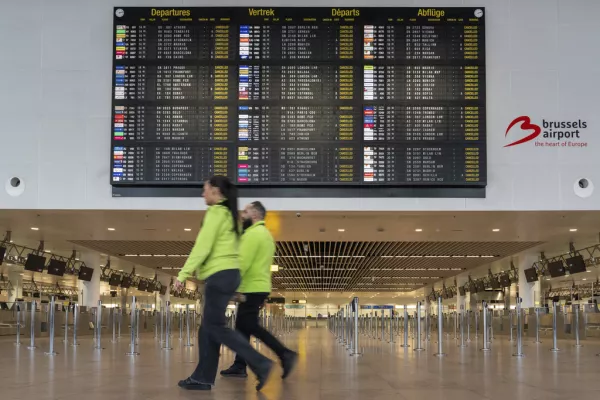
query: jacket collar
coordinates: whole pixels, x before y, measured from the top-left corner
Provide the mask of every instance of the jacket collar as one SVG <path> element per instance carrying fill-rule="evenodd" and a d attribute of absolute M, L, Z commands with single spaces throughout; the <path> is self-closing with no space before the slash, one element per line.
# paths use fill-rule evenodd
<path fill-rule="evenodd" d="M 247 228 L 245 232 L 247 232 L 260 225 L 265 225 L 265 222 L 263 221 L 258 221 L 248 228 Z"/>

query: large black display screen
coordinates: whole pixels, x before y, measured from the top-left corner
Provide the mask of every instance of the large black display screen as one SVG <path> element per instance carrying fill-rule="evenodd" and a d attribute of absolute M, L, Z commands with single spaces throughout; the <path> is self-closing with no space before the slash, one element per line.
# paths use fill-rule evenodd
<path fill-rule="evenodd" d="M 355 190 L 385 188 L 393 197 L 393 188 L 484 188 L 486 184 L 486 137 L 484 9 L 480 8 L 334 8 L 328 7 L 284 8 L 213 7 L 203 8 L 122 8 L 115 8 L 111 156 L 111 183 L 114 188 L 169 188 L 198 187 L 211 175 L 226 175 L 243 188 L 298 188 Z"/>

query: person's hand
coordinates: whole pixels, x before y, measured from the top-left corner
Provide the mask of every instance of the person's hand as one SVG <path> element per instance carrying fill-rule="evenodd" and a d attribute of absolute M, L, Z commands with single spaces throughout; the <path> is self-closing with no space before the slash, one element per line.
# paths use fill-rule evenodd
<path fill-rule="evenodd" d="M 180 291 L 185 288 L 185 284 L 176 279 L 174 282 L 174 287 L 176 291 Z"/>
<path fill-rule="evenodd" d="M 244 294 L 236 292 L 233 297 L 232 300 L 235 302 L 241 303 L 246 301 L 246 297 Z"/>

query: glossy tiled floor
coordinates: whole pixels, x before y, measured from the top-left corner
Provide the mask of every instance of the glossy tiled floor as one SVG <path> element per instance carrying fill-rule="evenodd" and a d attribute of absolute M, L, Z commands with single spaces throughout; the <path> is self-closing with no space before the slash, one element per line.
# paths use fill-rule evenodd
<path fill-rule="evenodd" d="M 171 352 L 162 351 L 151 336 L 143 337 L 139 349 L 141 355 L 134 358 L 126 356 L 127 338 L 122 338 L 119 344 L 111 344 L 108 338 L 103 341 L 104 351 L 93 350 L 91 338 L 84 338 L 79 348 L 65 347 L 60 340 L 56 341 L 57 357 L 44 356 L 48 344 L 47 340 L 38 340 L 38 349 L 31 351 L 25 345 L 15 347 L 13 338 L 0 338 L 0 400 L 51 399 L 55 400 L 212 399 L 218 400 L 263 399 L 351 400 L 356 399 L 383 400 L 460 400 L 483 399 L 513 400 L 598 399 L 600 395 L 600 359 L 595 354 L 600 352 L 600 342 L 586 342 L 584 348 L 576 349 L 568 342 L 558 342 L 563 351 L 557 354 L 549 352 L 551 341 L 547 338 L 540 346 L 526 340 L 523 358 L 512 357 L 512 343 L 504 337 L 496 338 L 488 355 L 479 351 L 481 344 L 473 340 L 466 349 L 457 348 L 455 340 L 445 340 L 446 358 L 439 359 L 431 355 L 438 350 L 434 341 L 426 344 L 426 351 L 418 352 L 381 342 L 361 337 L 364 355 L 358 358 L 348 356 L 327 329 L 313 327 L 286 335 L 285 341 L 300 352 L 300 361 L 294 375 L 282 383 L 279 368 L 261 395 L 253 391 L 254 380 L 218 379 L 216 386 L 211 393 L 182 391 L 176 385 L 178 379 L 188 376 L 195 364 L 197 348 L 187 349 L 175 338 Z M 222 366 L 230 363 L 233 354 L 223 349 Z"/>

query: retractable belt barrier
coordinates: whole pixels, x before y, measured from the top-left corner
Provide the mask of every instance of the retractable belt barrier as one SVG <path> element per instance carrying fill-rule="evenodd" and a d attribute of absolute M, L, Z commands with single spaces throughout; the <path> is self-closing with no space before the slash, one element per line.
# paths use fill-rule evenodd
<path fill-rule="evenodd" d="M 516 352 L 512 355 L 518 357 L 524 357 L 522 350 L 522 312 L 521 305 L 522 299 L 517 296 L 517 302 L 515 310 L 516 314 L 516 325 L 517 345 Z M 511 330 L 512 333 L 512 327 Z M 512 321 L 511 324 L 512 326 Z"/>
<path fill-rule="evenodd" d="M 45 354 L 49 356 L 54 356 L 58 354 L 54 350 L 54 338 L 55 332 L 54 328 L 55 320 L 55 297 L 51 296 L 49 307 L 50 307 L 49 312 L 49 350 Z"/>
<path fill-rule="evenodd" d="M 483 326 L 483 346 L 482 351 L 487 352 L 491 351 L 490 347 L 490 343 L 488 339 L 488 328 L 487 323 L 488 307 L 486 302 L 482 300 L 482 312 L 483 316 L 482 320 Z"/>
<path fill-rule="evenodd" d="M 131 310 L 130 319 L 130 350 L 125 355 L 132 356 L 138 356 L 140 353 L 137 352 L 135 347 L 136 345 L 136 311 L 135 313 L 136 307 L 136 296 L 132 296 Z"/>
<path fill-rule="evenodd" d="M 442 357 L 446 355 L 443 352 L 443 311 L 442 296 L 438 297 L 438 351 L 434 356 L 438 357 Z"/>
<path fill-rule="evenodd" d="M 36 348 L 35 341 L 35 318 L 36 306 L 36 302 L 35 300 L 31 302 L 30 317 L 30 344 L 27 349 L 34 349 Z"/>

